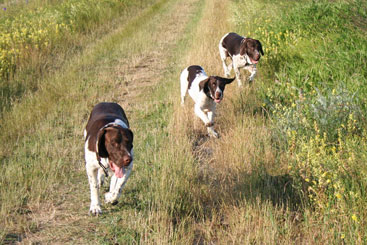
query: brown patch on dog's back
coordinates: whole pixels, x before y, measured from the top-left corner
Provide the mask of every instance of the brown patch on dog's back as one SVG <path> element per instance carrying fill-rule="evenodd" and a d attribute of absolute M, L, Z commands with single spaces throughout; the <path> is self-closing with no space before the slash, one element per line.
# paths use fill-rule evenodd
<path fill-rule="evenodd" d="M 91 151 L 96 152 L 96 147 L 97 137 L 100 129 L 109 123 L 113 122 L 117 119 L 122 120 L 129 128 L 129 123 L 127 119 L 126 115 L 123 109 L 117 103 L 111 103 L 103 102 L 96 105 L 93 109 L 90 115 L 86 128 L 87 134 L 85 140 L 88 140 L 88 149 Z"/>
<path fill-rule="evenodd" d="M 243 39 L 245 39 L 241 36 L 235 33 L 230 33 L 223 39 L 222 44 L 222 46 L 226 49 L 228 53 L 231 57 L 240 53 L 241 45 Z"/>
<path fill-rule="evenodd" d="M 187 68 L 188 72 L 188 79 L 189 85 L 188 83 L 188 88 L 189 90 L 193 81 L 196 77 L 196 76 L 204 71 L 202 67 L 197 65 L 192 65 L 194 66 L 191 66 Z"/>

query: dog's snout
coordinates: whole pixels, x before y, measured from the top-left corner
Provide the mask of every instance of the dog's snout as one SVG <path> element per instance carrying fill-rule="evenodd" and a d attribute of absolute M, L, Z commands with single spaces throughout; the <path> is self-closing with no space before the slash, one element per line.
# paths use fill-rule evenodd
<path fill-rule="evenodd" d="M 222 97 L 222 92 L 218 91 L 215 92 L 215 97 L 218 99 Z"/>
<path fill-rule="evenodd" d="M 260 58 L 261 57 L 260 52 L 257 51 L 255 54 L 254 59 L 256 61 L 258 61 Z"/>
<path fill-rule="evenodd" d="M 123 156 L 123 161 L 124 165 L 126 165 L 130 164 L 130 163 L 132 160 L 131 156 L 127 155 Z"/>

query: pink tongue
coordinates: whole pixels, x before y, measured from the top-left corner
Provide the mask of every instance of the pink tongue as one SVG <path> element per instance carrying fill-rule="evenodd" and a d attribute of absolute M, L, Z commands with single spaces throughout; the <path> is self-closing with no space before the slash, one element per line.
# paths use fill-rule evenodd
<path fill-rule="evenodd" d="M 116 177 L 118 178 L 122 178 L 124 174 L 123 172 L 123 168 L 121 168 L 111 161 L 109 161 L 109 164 L 112 171 L 114 171 Z"/>
<path fill-rule="evenodd" d="M 251 59 L 251 61 L 253 64 L 257 64 L 259 62 Z"/>
<path fill-rule="evenodd" d="M 222 101 L 220 99 L 216 99 L 214 100 L 216 103 L 220 103 Z"/>

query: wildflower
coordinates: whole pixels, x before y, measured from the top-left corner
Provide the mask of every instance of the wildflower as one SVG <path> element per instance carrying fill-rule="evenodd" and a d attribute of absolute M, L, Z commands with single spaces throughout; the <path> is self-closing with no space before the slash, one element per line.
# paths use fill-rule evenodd
<path fill-rule="evenodd" d="M 343 232 L 341 235 L 341 239 L 344 239 L 345 238 L 345 234 Z"/>
<path fill-rule="evenodd" d="M 342 197 L 340 193 L 336 193 L 335 195 L 338 199 L 342 199 L 340 198 Z"/>
<path fill-rule="evenodd" d="M 8 10 L 6 9 L 8 8 L 3 8 L 4 11 Z"/>
<path fill-rule="evenodd" d="M 358 219 L 356 215 L 354 213 L 352 216 L 352 220 L 355 220 L 353 221 L 358 222 Z"/>

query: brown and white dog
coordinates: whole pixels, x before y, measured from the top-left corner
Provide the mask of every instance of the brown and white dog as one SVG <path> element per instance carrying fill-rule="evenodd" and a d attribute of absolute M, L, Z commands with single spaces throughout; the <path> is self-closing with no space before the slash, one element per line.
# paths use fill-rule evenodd
<path fill-rule="evenodd" d="M 238 87 L 242 85 L 241 76 L 239 68 L 245 68 L 251 73 L 249 79 L 250 82 L 254 80 L 257 71 L 256 66 L 260 58 L 264 53 L 260 41 L 252 38 L 243 37 L 235 33 L 231 32 L 224 35 L 219 43 L 219 49 L 220 55 L 223 65 L 225 76 L 229 77 L 231 69 L 233 68 L 235 72 L 238 83 Z M 226 63 L 226 58 L 229 57 L 233 61 L 228 66 Z"/>
<path fill-rule="evenodd" d="M 201 66 L 194 65 L 188 67 L 183 70 L 180 77 L 181 87 L 181 104 L 183 105 L 187 91 L 194 101 L 195 103 L 194 110 L 196 115 L 204 122 L 208 132 L 209 136 L 218 138 L 218 133 L 213 129 L 214 122 L 213 120 L 215 115 L 216 105 L 218 103 L 220 103 L 223 98 L 224 89 L 226 85 L 232 82 L 236 78 L 229 79 L 216 76 L 212 76 L 208 77 L 204 70 Z"/>
<path fill-rule="evenodd" d="M 91 196 L 90 213 L 97 215 L 102 213 L 99 197 L 99 189 L 103 183 L 106 169 L 112 174 L 109 191 L 105 195 L 105 199 L 106 203 L 116 204 L 121 194 L 122 189 L 128 179 L 133 167 L 133 134 L 129 127 L 129 123 L 124 111 L 121 106 L 115 103 L 110 103 L 104 102 L 96 105 L 91 112 L 84 134 L 85 140 L 85 153 L 86 169 L 90 186 Z"/>

